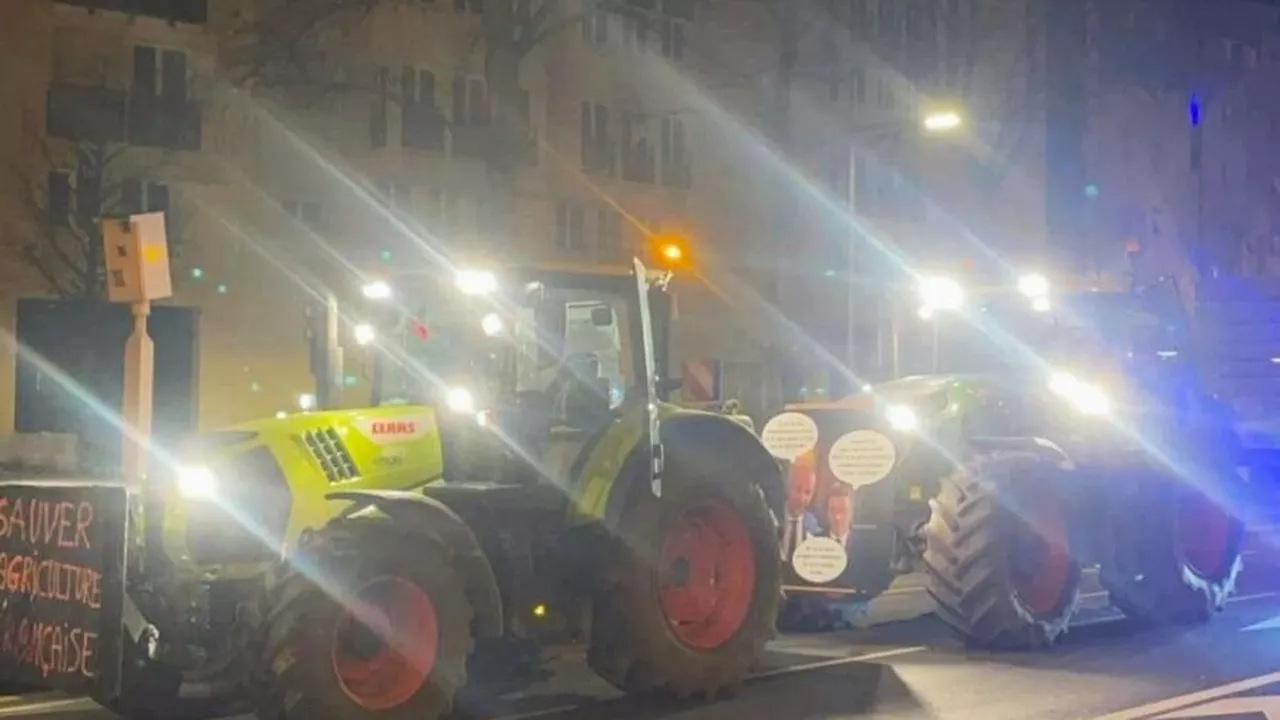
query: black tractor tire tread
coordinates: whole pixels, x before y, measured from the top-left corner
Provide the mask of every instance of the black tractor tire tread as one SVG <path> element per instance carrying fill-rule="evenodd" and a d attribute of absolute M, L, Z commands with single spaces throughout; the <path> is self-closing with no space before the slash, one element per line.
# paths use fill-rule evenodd
<path fill-rule="evenodd" d="M 257 717 L 261 720 L 356 720 L 375 717 L 379 720 L 437 720 L 451 712 L 454 698 L 467 681 L 466 662 L 475 644 L 471 632 L 473 613 L 458 573 L 452 565 L 452 552 L 436 539 L 417 533 L 395 531 L 361 520 L 336 520 L 318 534 L 301 553 L 305 560 L 289 563 L 274 581 L 268 595 L 264 637 L 256 691 Z M 341 612 L 332 597 L 310 577 L 318 571 L 326 577 L 360 582 L 395 573 L 426 589 L 436 608 L 441 636 L 438 659 L 429 681 L 412 699 L 396 709 L 378 712 L 363 710 L 350 700 L 329 671 L 327 683 L 308 663 L 300 662 L 296 649 L 316 645 L 318 632 L 330 632 Z M 320 662 L 328 664 L 328 652 Z"/>
<path fill-rule="evenodd" d="M 1019 650 L 1050 646 L 1066 629 L 1079 601 L 1080 568 L 1074 564 L 1069 597 L 1057 617 L 1036 619 L 1022 606 L 1008 584 L 1000 494 L 1002 485 L 1024 481 L 1019 472 L 1044 461 L 1031 454 L 1001 453 L 980 457 L 942 480 L 940 492 L 931 502 L 931 517 L 925 528 L 926 548 L 923 559 L 928 579 L 928 591 L 936 603 L 938 617 L 954 629 L 973 647 L 996 650 Z"/>
<path fill-rule="evenodd" d="M 713 698 L 730 691 L 745 678 L 775 633 L 780 603 L 781 559 L 777 548 L 778 524 L 760 488 L 738 476 L 699 476 L 684 472 L 669 457 L 661 501 L 651 496 L 646 482 L 629 498 L 619 531 L 611 540 L 610 554 L 604 564 L 607 574 L 594 604 L 588 663 L 592 670 L 615 687 L 629 693 L 658 693 L 682 698 L 691 697 Z M 685 647 L 671 632 L 652 589 L 653 555 L 633 548 L 651 549 L 654 531 L 661 526 L 664 508 L 677 507 L 703 497 L 703 493 L 714 493 L 732 504 L 744 516 L 757 558 L 755 598 L 747 619 L 737 635 L 720 648 L 705 652 Z"/>
<path fill-rule="evenodd" d="M 1148 556 L 1142 560 L 1141 578 L 1126 577 L 1114 564 L 1103 563 L 1099 575 L 1099 582 L 1109 594 L 1111 604 L 1125 615 L 1130 621 L 1144 626 L 1192 625 L 1206 622 L 1223 609 L 1228 598 L 1234 593 L 1237 579 L 1243 567 L 1241 548 L 1244 532 L 1243 527 L 1238 527 L 1230 551 L 1234 556 L 1230 567 L 1222 578 L 1206 578 L 1195 572 L 1177 556 L 1175 537 L 1169 537 L 1155 545 L 1147 546 Z M 1156 507 L 1158 515 L 1143 522 L 1143 527 L 1152 532 L 1176 533 L 1175 504 L 1176 492 L 1156 490 L 1160 495 Z M 1170 488 L 1175 487 L 1178 480 L 1169 478 Z"/>

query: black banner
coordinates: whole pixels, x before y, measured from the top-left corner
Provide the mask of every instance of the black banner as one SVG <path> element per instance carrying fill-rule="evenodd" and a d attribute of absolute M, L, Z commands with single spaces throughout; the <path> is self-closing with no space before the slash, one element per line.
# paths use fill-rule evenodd
<path fill-rule="evenodd" d="M 97 697 L 115 697 L 119 690 L 125 557 L 128 526 L 128 492 L 123 486 L 64 481 L 0 482 L 0 679 Z"/>

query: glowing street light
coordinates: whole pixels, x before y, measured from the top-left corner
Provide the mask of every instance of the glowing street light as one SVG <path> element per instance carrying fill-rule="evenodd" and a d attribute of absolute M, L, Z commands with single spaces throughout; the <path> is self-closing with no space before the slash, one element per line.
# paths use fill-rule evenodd
<path fill-rule="evenodd" d="M 928 113 L 923 120 L 923 125 L 925 130 L 932 133 L 945 132 L 956 130 L 963 124 L 963 119 L 958 112 L 951 110 Z"/>

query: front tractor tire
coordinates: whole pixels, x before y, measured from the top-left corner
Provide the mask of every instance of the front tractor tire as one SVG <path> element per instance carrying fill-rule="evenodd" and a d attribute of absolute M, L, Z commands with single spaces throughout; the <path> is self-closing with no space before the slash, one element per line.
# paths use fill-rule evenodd
<path fill-rule="evenodd" d="M 625 692 L 659 692 L 679 697 L 713 697 L 743 680 L 762 655 L 765 645 L 774 635 L 780 600 L 781 565 L 775 518 L 759 488 L 742 475 L 727 472 L 723 457 L 707 458 L 719 468 L 700 473 L 703 463 L 693 464 L 673 453 L 667 464 L 661 499 L 653 497 L 646 482 L 634 485 L 604 564 L 605 584 L 594 604 L 588 662 L 595 673 Z"/>
<path fill-rule="evenodd" d="M 1241 556 L 1245 533 L 1243 523 L 1215 500 L 1166 472 L 1151 471 L 1114 519 L 1115 557 L 1101 567 L 1100 583 L 1109 592 L 1111 603 L 1133 621 L 1148 625 L 1193 624 L 1208 621 L 1224 604 L 1235 588 L 1236 579 L 1242 567 Z"/>
<path fill-rule="evenodd" d="M 258 715 L 262 720 L 435 720 L 450 713 L 456 692 L 466 683 L 466 662 L 474 643 L 471 633 L 472 612 L 462 582 L 450 563 L 448 549 L 431 537 L 388 530 L 354 520 L 336 522 L 324 530 L 303 552 L 303 561 L 292 564 L 271 593 L 266 621 Z"/>
<path fill-rule="evenodd" d="M 1031 649 L 1050 645 L 1065 631 L 1076 608 L 1082 570 L 1071 554 L 1069 510 L 1061 495 L 1061 471 L 1052 464 L 1030 453 L 998 453 L 979 457 L 943 480 L 940 494 L 931 501 L 932 514 L 925 528 L 926 548 L 924 558 L 929 577 L 929 591 L 937 603 L 937 614 L 973 647 L 997 650 Z"/>

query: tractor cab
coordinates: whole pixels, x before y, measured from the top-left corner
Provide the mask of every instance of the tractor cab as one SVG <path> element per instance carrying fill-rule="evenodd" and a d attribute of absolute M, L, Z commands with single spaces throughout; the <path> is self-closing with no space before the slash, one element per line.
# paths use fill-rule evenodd
<path fill-rule="evenodd" d="M 1015 283 L 970 287 L 942 277 L 926 278 L 921 282 L 919 303 L 914 320 L 904 332 L 909 338 L 906 342 L 930 348 L 928 353 L 914 353 L 915 366 L 909 374 L 993 374 L 1046 366 L 1066 365 L 1129 374 L 1186 363 L 1189 327 L 1175 289 L 1166 284 L 1130 291 L 1065 282 L 1059 288 L 1041 275 L 1024 275 Z"/>
<path fill-rule="evenodd" d="M 534 462 L 517 462 L 540 477 L 563 478 L 586 443 L 630 408 L 646 408 L 665 367 L 658 367 L 667 336 L 666 274 L 652 274 L 637 264 L 632 270 L 562 267 L 469 269 L 401 275 L 393 281 L 379 281 L 388 291 L 365 294 L 377 296 L 367 315 L 377 318 L 372 358 L 373 401 L 377 406 L 422 405 L 437 408 L 445 453 L 446 476 L 471 480 L 514 477 L 510 465 L 493 466 L 495 455 L 514 456 Z"/>

